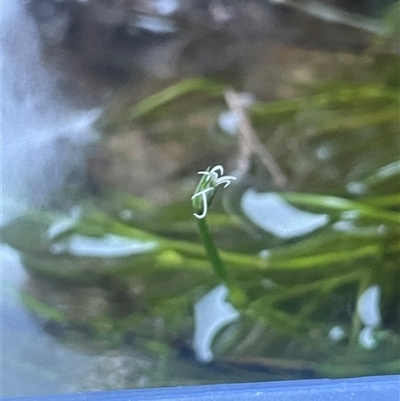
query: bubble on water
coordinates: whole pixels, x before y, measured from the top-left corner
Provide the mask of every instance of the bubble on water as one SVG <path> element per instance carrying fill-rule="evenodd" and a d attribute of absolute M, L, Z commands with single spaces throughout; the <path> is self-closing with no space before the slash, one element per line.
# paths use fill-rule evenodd
<path fill-rule="evenodd" d="M 221 129 L 222 130 L 226 133 L 230 135 L 236 135 L 238 130 L 238 125 L 240 121 L 240 120 L 239 116 L 235 113 L 231 111 L 227 111 L 220 113 L 220 114 L 218 118 L 218 124 Z"/>
<path fill-rule="evenodd" d="M 271 251 L 267 249 L 263 249 L 265 250 L 261 250 L 258 255 L 259 255 L 260 258 L 265 260 L 269 259 L 271 255 Z"/>
<path fill-rule="evenodd" d="M 366 185 L 360 182 L 349 182 L 346 186 L 347 189 L 349 193 L 356 195 L 361 195 L 366 193 L 367 192 L 367 188 Z"/>
<path fill-rule="evenodd" d="M 332 328 L 331 329 L 328 335 L 331 340 L 336 342 L 339 341 L 340 341 L 345 338 L 345 333 L 342 327 L 340 326 L 336 326 Z"/>

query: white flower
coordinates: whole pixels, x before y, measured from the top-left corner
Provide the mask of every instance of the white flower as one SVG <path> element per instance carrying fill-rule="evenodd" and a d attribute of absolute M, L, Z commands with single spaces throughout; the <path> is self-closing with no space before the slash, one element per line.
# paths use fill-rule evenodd
<path fill-rule="evenodd" d="M 194 216 L 200 219 L 206 216 L 208 207 L 211 203 L 213 197 L 218 186 L 223 185 L 225 189 L 232 181 L 237 179 L 232 176 L 223 176 L 224 170 L 221 165 L 217 165 L 210 170 L 210 167 L 205 171 L 201 171 L 197 174 L 203 175 L 196 189 L 195 194 L 191 197 L 193 206 L 196 211 L 201 211 L 201 214 L 194 213 Z"/>

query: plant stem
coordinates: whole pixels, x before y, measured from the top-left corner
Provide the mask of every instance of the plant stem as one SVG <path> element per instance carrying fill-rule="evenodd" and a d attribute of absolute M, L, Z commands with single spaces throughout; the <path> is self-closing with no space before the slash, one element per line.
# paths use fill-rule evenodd
<path fill-rule="evenodd" d="M 227 273 L 225 269 L 221 259 L 210 232 L 205 218 L 197 219 L 199 229 L 201 237 L 202 238 L 207 255 L 213 267 L 215 272 L 220 279 L 225 283 L 227 283 L 228 279 Z"/>
<path fill-rule="evenodd" d="M 228 276 L 226 270 L 220 257 L 220 255 L 210 232 L 205 218 L 197 219 L 199 229 L 201 237 L 203 241 L 207 256 L 212 265 L 217 276 L 229 289 L 229 297 L 233 304 L 239 307 L 244 306 L 247 302 L 247 298 L 245 294 L 242 289 L 238 287 L 235 283 L 228 279 Z"/>

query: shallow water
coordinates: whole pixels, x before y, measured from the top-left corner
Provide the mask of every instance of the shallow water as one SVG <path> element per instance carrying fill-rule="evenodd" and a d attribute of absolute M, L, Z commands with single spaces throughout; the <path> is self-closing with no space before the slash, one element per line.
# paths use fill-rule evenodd
<path fill-rule="evenodd" d="M 109 39 L 99 43 L 89 35 L 89 47 L 82 46 L 80 57 L 70 48 L 57 45 L 57 36 L 49 36 L 49 21 L 60 21 L 54 9 L 43 6 L 35 20 L 20 2 L 3 0 L 3 156 L 2 219 L 6 244 L 2 245 L 2 324 L 3 396 L 14 396 L 153 386 L 393 373 L 393 351 L 399 348 L 397 321 L 388 311 L 399 307 L 394 288 L 375 272 L 379 268 L 396 279 L 396 202 L 380 195 L 396 196 L 398 172 L 396 162 L 398 141 L 390 115 L 381 125 L 362 124 L 365 106 L 373 116 L 376 96 L 393 109 L 392 94 L 374 86 L 360 87 L 366 97 L 353 97 L 352 84 L 375 81 L 373 56 L 352 54 L 370 34 L 355 34 L 357 44 L 321 35 L 321 44 L 310 40 L 312 50 L 291 46 L 293 31 L 284 24 L 286 14 L 268 10 L 269 17 L 282 30 L 289 45 L 270 27 L 264 32 L 262 23 L 254 46 L 244 51 L 242 41 L 221 43 L 241 58 L 214 57 L 222 48 L 207 49 L 210 37 L 204 34 L 202 24 L 192 42 L 164 29 L 158 38 L 160 26 L 142 19 L 127 32 L 141 42 L 135 67 L 125 67 L 132 37 L 119 30 L 113 50 L 101 48 Z M 209 95 L 200 82 L 202 93 L 189 96 L 141 117 L 135 108 L 137 101 L 180 79 L 206 72 L 250 94 L 250 103 L 255 100 L 252 118 L 262 143 L 271 151 L 288 178 L 289 185 L 281 194 L 264 164 L 257 158 L 243 177 L 216 200 L 209 218 L 218 246 L 228 252 L 223 258 L 234 281 L 242 285 L 249 304 L 238 313 L 228 305 L 229 325 L 216 334 L 206 358 L 211 364 L 198 363 L 195 343 L 203 343 L 194 332 L 194 306 L 220 285 L 204 256 L 188 201 L 197 183 L 196 171 L 221 163 L 240 178 L 235 134 L 224 133 L 218 123 L 228 110 L 222 96 Z M 267 108 L 269 100 L 303 97 L 299 105 L 284 103 L 271 113 Z M 156 2 L 159 14 L 174 14 L 174 2 Z M 229 15 L 215 9 L 218 33 Z M 363 200 L 362 195 L 371 196 L 370 205 L 346 203 L 342 199 Z M 359 101 L 361 113 L 358 119 L 345 112 Z M 308 44 L 302 30 L 308 17 L 299 24 L 300 34 L 294 42 Z M 327 78 L 339 80 L 332 90 L 324 87 Z M 318 95 L 310 100 L 301 86 L 309 87 Z M 336 96 L 342 77 L 351 82 Z M 314 327 L 306 326 L 310 315 L 319 323 Z M 237 121 L 230 121 L 229 130 L 233 132 Z M 129 74 L 139 75 L 126 85 Z M 252 52 L 251 62 L 240 64 Z M 388 54 L 382 64 L 391 66 Z M 269 274 L 262 269 L 271 263 Z"/>

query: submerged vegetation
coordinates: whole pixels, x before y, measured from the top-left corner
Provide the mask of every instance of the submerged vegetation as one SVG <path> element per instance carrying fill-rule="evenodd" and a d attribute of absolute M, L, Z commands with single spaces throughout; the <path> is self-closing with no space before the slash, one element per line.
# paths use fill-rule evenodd
<path fill-rule="evenodd" d="M 58 322 L 64 329 L 82 331 L 114 348 L 133 336 L 137 345 L 151 348 L 153 352 L 165 355 L 172 350 L 189 348 L 193 335 L 193 305 L 221 280 L 227 280 L 244 295 L 235 305 L 240 311 L 240 320 L 220 332 L 214 342 L 215 364 L 232 368 L 254 368 L 284 377 L 332 377 L 400 373 L 399 291 L 400 219 L 399 102 L 398 55 L 372 53 L 366 66 L 347 72 L 351 79 L 295 88 L 297 96 L 277 101 L 251 101 L 242 106 L 243 118 L 235 121 L 233 135 L 224 134 L 216 121 L 225 112 L 235 117 L 234 106 L 225 104 L 227 87 L 199 78 L 185 80 L 145 99 L 123 113 L 124 123 L 156 130 L 159 120 L 176 118 L 162 131 L 163 139 L 176 130 L 179 138 L 190 127 L 191 117 L 204 106 L 214 136 L 216 145 L 235 153 L 235 157 L 224 155 L 237 174 L 237 182 L 226 190 L 222 202 L 215 200 L 215 209 L 207 213 L 207 221 L 215 236 L 223 269 L 211 269 L 206 250 L 199 241 L 189 199 L 194 187 L 196 168 L 192 172 L 191 187 L 182 189 L 185 195 L 164 205 L 120 193 L 85 202 L 71 214 L 32 211 L 3 228 L 2 240 L 19 251 L 24 265 L 36 281 L 35 287 L 23 290 L 22 299 L 28 309 L 43 320 Z M 217 175 L 212 185 L 225 184 L 228 177 L 220 177 L 214 169 L 204 175 L 195 194 L 203 194 L 193 200 L 197 217 L 204 217 L 212 190 L 208 191 L 213 172 Z M 67 305 L 62 295 L 83 289 L 100 289 L 93 309 L 84 306 L 88 299 Z M 108 116 L 108 129 L 116 124 L 112 117 Z M 205 131 L 202 126 L 190 136 Z"/>

